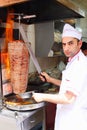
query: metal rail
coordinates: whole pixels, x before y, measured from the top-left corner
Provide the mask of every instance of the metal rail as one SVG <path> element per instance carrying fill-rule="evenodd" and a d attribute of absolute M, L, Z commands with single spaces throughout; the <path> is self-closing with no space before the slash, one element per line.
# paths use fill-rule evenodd
<path fill-rule="evenodd" d="M 1 43 L 0 46 L 0 110 L 2 110 L 3 106 L 3 90 L 2 77 L 2 64 L 1 60 L 2 62 L 1 51 Z"/>

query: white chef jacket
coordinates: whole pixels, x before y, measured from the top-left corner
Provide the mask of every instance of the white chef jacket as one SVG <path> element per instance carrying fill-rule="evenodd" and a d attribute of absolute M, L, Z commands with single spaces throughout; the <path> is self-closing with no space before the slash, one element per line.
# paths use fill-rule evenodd
<path fill-rule="evenodd" d="M 56 116 L 55 121 L 55 130 L 87 130 L 87 59 L 82 52 L 83 51 L 79 51 L 79 53 L 74 56 L 68 63 L 65 70 L 62 73 L 62 80 L 60 88 L 60 92 L 58 93 L 65 93 L 67 90 L 74 93 L 76 95 L 76 99 L 73 103 L 69 104 L 67 104 L 61 105 L 57 104 Z"/>

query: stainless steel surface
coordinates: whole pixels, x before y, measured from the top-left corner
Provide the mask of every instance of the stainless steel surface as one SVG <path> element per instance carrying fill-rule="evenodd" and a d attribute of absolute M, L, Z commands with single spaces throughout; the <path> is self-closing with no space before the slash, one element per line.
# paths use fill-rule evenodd
<path fill-rule="evenodd" d="M 45 115 L 44 110 L 45 112 L 44 106 L 43 108 L 31 111 L 23 112 L 13 111 L 7 110 L 9 109 L 4 109 L 1 111 L 0 112 L 0 129 L 3 130 L 31 130 L 31 128 L 32 128 L 37 125 L 38 125 L 38 123 L 42 122 L 42 126 L 43 128 L 41 129 L 45 130 L 45 117 L 44 113 Z"/>
<path fill-rule="evenodd" d="M 57 2 L 59 2 L 65 6 L 71 9 L 77 13 L 79 13 L 80 15 L 85 16 L 85 12 L 83 10 L 81 10 L 81 8 L 80 9 L 79 6 L 72 2 L 73 0 L 57 0 Z M 78 0 L 75 0 L 75 1 L 78 1 Z M 82 5 L 84 2 L 82 2 Z M 84 0 L 83 1 L 84 1 Z"/>
<path fill-rule="evenodd" d="M 39 103 L 26 105 L 12 105 L 6 104 L 6 108 L 11 109 L 9 110 L 22 111 L 34 110 L 42 107 L 46 104 L 43 102 L 41 102 Z"/>
<path fill-rule="evenodd" d="M 33 91 L 28 91 L 30 92 L 20 93 L 19 96 L 24 99 L 31 98 L 33 93 L 35 92 Z"/>
<path fill-rule="evenodd" d="M 3 107 L 3 90 L 2 77 L 2 65 L 1 62 L 2 64 L 1 51 L 1 43 L 0 45 L 0 111 Z"/>
<path fill-rule="evenodd" d="M 85 12 L 87 17 L 87 3 L 86 5 L 87 0 L 70 0 L 73 2 L 78 5 L 79 5 L 79 8 L 82 8 Z"/>
<path fill-rule="evenodd" d="M 49 22 L 44 22 L 35 24 L 35 44 L 36 42 L 35 47 L 35 52 L 37 57 L 43 57 L 41 58 L 45 57 L 48 57 L 48 55 L 53 45 L 54 41 L 54 22 L 52 21 L 47 21 Z"/>
<path fill-rule="evenodd" d="M 11 110 L 20 111 L 25 111 L 37 109 L 42 107 L 45 106 L 45 102 L 43 102 L 37 103 L 32 97 L 32 93 L 35 91 L 29 91 L 31 92 L 26 92 L 22 94 L 18 95 L 14 95 L 8 96 L 5 97 L 5 103 L 4 101 L 6 108 L 7 108 Z M 14 98 L 16 99 L 13 99 Z"/>
<path fill-rule="evenodd" d="M 30 45 L 27 37 L 21 24 L 19 27 L 20 32 L 25 43 L 27 47 L 32 60 L 39 74 L 41 73 L 41 68 L 34 54 Z"/>
<path fill-rule="evenodd" d="M 23 124 L 24 128 L 24 130 L 28 130 L 26 129 L 32 127 L 32 125 L 35 126 L 39 123 L 41 123 L 39 122 L 43 123 L 43 112 L 44 111 L 40 110 L 38 111 L 34 114 Z M 42 125 L 43 125 L 43 124 L 42 123 Z M 44 128 L 44 130 L 45 130 L 45 129 Z"/>

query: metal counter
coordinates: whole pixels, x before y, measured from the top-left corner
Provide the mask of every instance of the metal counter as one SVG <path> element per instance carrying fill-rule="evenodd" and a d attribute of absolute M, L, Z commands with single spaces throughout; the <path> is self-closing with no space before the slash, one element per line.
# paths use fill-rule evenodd
<path fill-rule="evenodd" d="M 30 130 L 34 127 L 41 122 L 42 124 L 42 129 L 45 130 L 45 111 L 44 107 L 40 108 L 35 110 L 23 112 L 13 111 L 6 109 L 1 110 L 0 113 L 0 129 L 3 130 L 1 129 L 6 130 Z"/>

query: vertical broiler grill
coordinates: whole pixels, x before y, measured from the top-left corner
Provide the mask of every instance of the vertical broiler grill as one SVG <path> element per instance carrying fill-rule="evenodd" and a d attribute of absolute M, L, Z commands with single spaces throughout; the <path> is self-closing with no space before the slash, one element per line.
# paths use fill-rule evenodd
<path fill-rule="evenodd" d="M 37 103 L 31 98 L 33 97 L 29 95 L 32 95 L 32 92 L 29 92 L 25 93 L 26 91 L 28 79 L 28 75 L 29 59 L 30 55 L 31 57 L 38 68 L 37 69 L 39 72 L 40 74 L 41 70 L 41 69 L 35 56 L 34 55 L 32 50 L 30 46 L 28 44 L 30 43 L 24 43 L 23 41 L 17 40 L 19 41 L 13 41 L 9 43 L 8 44 L 8 51 L 10 67 L 10 77 L 11 85 L 13 92 L 15 95 L 6 96 L 3 98 L 4 104 L 5 104 L 7 108 L 14 110 L 17 110 L 22 111 L 35 109 L 40 107 L 44 106 L 44 103 Z M 25 35 L 25 37 L 22 38 L 28 42 L 28 41 L 27 38 L 21 25 L 19 25 L 20 27 L 21 34 L 23 33 L 22 37 L 23 36 Z M 3 84 L 2 87 L 3 89 Z"/>

